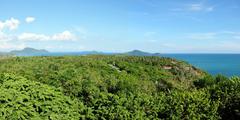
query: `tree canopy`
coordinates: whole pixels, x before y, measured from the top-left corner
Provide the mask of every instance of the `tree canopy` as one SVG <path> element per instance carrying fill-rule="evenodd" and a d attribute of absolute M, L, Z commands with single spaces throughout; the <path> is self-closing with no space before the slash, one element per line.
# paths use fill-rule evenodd
<path fill-rule="evenodd" d="M 53 57 L 12 57 L 0 60 L 0 119 L 58 119 L 56 120 L 79 119 L 191 119 L 238 119 L 240 114 L 239 110 L 240 106 L 240 77 L 227 78 L 221 75 L 216 76 L 212 76 L 183 61 L 180 61 L 169 58 L 155 57 L 119 56 L 111 56 L 91 55 L 89 56 L 75 56 Z"/>

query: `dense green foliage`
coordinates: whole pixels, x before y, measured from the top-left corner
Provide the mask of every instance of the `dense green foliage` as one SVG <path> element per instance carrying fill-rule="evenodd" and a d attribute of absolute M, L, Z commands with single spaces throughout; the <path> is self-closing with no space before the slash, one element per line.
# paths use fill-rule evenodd
<path fill-rule="evenodd" d="M 92 55 L 94 56 L 56 57 L 16 57 L 0 59 L 0 119 L 27 119 L 31 118 L 38 119 L 145 119 L 226 119 L 237 119 L 239 115 L 240 101 L 240 78 L 236 77 L 230 79 L 220 75 L 215 77 L 208 75 L 204 72 L 184 62 L 168 58 L 152 57 L 116 56 L 104 56 Z"/>
<path fill-rule="evenodd" d="M 75 119 L 79 119 L 84 108 L 83 104 L 75 100 L 72 100 L 68 97 L 63 95 L 61 91 L 55 88 L 40 83 L 27 80 L 25 78 L 19 77 L 15 77 L 14 75 L 2 74 L 0 80 L 1 80 L 0 93 L 0 115 L 2 119 L 7 119 L 11 120 L 18 119 L 31 119 L 29 118 L 36 119 L 70 119 L 74 118 Z"/>
<path fill-rule="evenodd" d="M 206 77 L 206 78 L 195 81 L 195 85 L 199 88 L 203 89 L 203 88 L 208 90 L 210 95 L 211 95 L 211 100 L 215 101 L 219 101 L 220 104 L 218 108 L 218 111 L 222 118 L 223 119 L 229 119 L 233 120 L 236 119 L 240 119 L 240 78 L 238 77 L 233 77 L 230 79 L 220 75 L 219 75 L 215 77 L 216 78 L 210 76 Z"/>

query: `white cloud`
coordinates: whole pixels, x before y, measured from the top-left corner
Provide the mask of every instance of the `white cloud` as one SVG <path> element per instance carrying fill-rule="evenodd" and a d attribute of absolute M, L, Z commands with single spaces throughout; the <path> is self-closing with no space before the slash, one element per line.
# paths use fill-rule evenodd
<path fill-rule="evenodd" d="M 210 12 L 214 10 L 214 6 L 208 6 L 204 4 L 200 3 L 195 3 L 197 4 L 190 4 L 186 6 L 186 9 L 189 11 L 193 11 L 197 12 L 201 11 Z"/>
<path fill-rule="evenodd" d="M 13 30 L 17 29 L 20 23 L 20 21 L 16 19 L 12 18 L 10 20 L 6 20 L 5 22 L 5 26 L 11 30 Z"/>
<path fill-rule="evenodd" d="M 23 33 L 18 36 L 18 40 L 27 41 L 49 41 L 53 40 L 58 41 L 72 41 L 77 40 L 76 36 L 72 33 L 69 31 L 63 31 L 65 32 L 55 34 L 53 35 L 38 34 L 34 33 Z"/>
<path fill-rule="evenodd" d="M 12 18 L 9 19 L 4 21 L 0 21 L 0 31 L 4 30 L 2 29 L 16 30 L 18 27 L 20 23 L 20 21 L 16 19 Z"/>
<path fill-rule="evenodd" d="M 42 34 L 28 33 L 23 33 L 18 36 L 18 40 L 27 41 L 43 41 L 50 40 L 50 37 L 46 35 Z"/>
<path fill-rule="evenodd" d="M 13 40 L 13 38 L 14 36 L 6 34 L 0 31 L 0 42 L 4 42 Z"/>
<path fill-rule="evenodd" d="M 64 32 L 56 34 L 51 37 L 51 39 L 55 40 L 59 40 L 63 41 L 68 40 L 76 40 L 76 36 L 69 31 L 64 31 Z"/>
<path fill-rule="evenodd" d="M 35 18 L 33 17 L 28 17 L 24 20 L 28 23 L 31 23 L 35 21 Z"/>
<path fill-rule="evenodd" d="M 19 44 L 7 42 L 1 42 L 0 44 L 0 48 L 1 52 L 3 49 L 3 51 L 10 50 L 22 49 L 26 47 L 27 46 L 23 43 Z"/>
<path fill-rule="evenodd" d="M 190 4 L 188 7 L 189 10 L 194 11 L 201 11 L 203 8 L 202 4 Z"/>
<path fill-rule="evenodd" d="M 79 39 L 73 33 L 67 30 L 60 33 L 58 33 L 51 35 L 42 34 L 32 33 L 31 32 L 27 33 L 22 33 L 19 35 L 4 34 L 4 30 L 6 29 L 13 30 L 17 29 L 20 23 L 19 19 L 11 18 L 9 19 L 4 21 L 0 21 L 0 41 L 9 41 L 15 39 L 15 40 L 26 41 L 49 41 L 53 40 L 58 41 L 73 41 Z M 35 18 L 33 17 L 26 17 L 25 21 L 28 23 L 35 21 Z"/>
<path fill-rule="evenodd" d="M 63 45 L 48 45 L 44 47 L 46 49 L 52 51 L 62 52 L 71 51 L 76 51 L 85 50 L 86 49 L 85 46 L 75 44 L 73 45 L 67 45 L 69 46 Z"/>
<path fill-rule="evenodd" d="M 0 22 L 0 32 L 5 26 L 5 22 L 4 24 L 1 20 Z"/>
<path fill-rule="evenodd" d="M 170 9 L 171 11 L 176 12 L 210 12 L 214 11 L 215 7 L 216 6 L 212 6 L 202 3 L 196 3 L 192 4 L 186 4 L 180 7 Z"/>
<path fill-rule="evenodd" d="M 28 44 L 29 41 L 37 43 L 39 43 L 39 41 L 74 41 L 79 39 L 80 38 L 73 33 L 78 33 L 79 35 L 83 35 L 87 33 L 83 31 L 79 32 L 79 31 L 72 33 L 74 32 L 66 30 L 64 31 L 59 33 L 49 34 L 34 33 L 30 32 L 26 32 L 20 33 L 12 32 L 12 30 L 16 30 L 19 26 L 20 25 L 20 21 L 19 20 L 14 18 L 10 18 L 10 19 L 0 21 L 0 51 L 7 51 L 17 49 L 21 49 L 27 46 L 24 44 Z M 30 23 L 35 21 L 35 18 L 33 17 L 26 17 L 25 21 L 26 23 Z M 9 30 L 11 31 L 8 31 Z"/>

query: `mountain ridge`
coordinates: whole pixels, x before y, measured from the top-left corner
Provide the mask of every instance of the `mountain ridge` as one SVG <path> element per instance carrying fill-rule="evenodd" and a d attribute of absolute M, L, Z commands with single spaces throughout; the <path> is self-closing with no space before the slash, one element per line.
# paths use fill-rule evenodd
<path fill-rule="evenodd" d="M 13 50 L 9 52 L 0 52 L 1 53 L 0 55 L 8 55 L 25 56 L 57 56 L 74 55 L 119 55 L 136 56 L 159 56 L 162 54 L 158 53 L 154 53 L 146 52 L 141 50 L 137 50 L 137 49 L 131 51 L 119 53 L 115 52 L 109 52 L 93 51 L 87 51 L 71 52 L 50 52 L 44 49 L 37 49 L 29 47 L 27 47 L 21 50 Z"/>
<path fill-rule="evenodd" d="M 135 56 L 160 56 L 160 53 L 151 53 L 139 50 L 136 49 L 131 51 L 125 53 L 125 54 Z"/>
<path fill-rule="evenodd" d="M 27 56 L 38 55 L 42 55 L 50 52 L 44 49 L 36 49 L 28 47 L 27 47 L 21 50 L 14 50 L 9 52 L 9 54 L 13 55 L 22 56 Z"/>

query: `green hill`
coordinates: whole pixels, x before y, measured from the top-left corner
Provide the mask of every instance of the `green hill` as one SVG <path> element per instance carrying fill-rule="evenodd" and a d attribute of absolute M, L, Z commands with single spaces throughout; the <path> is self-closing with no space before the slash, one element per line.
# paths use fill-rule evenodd
<path fill-rule="evenodd" d="M 95 55 L 89 55 L 87 56 L 42 57 L 11 57 L 7 59 L 0 59 L 0 87 L 1 91 L 0 100 L 0 119 L 77 119 L 165 119 L 221 119 L 229 118 L 233 119 L 238 118 L 240 91 L 240 80 L 238 77 L 229 79 L 223 76 L 213 77 L 183 61 L 179 61 L 174 59 L 159 57 L 133 56 L 111 55 L 113 56 Z"/>
<path fill-rule="evenodd" d="M 122 54 L 125 54 L 123 55 L 136 56 L 159 56 L 162 54 L 158 53 L 150 53 L 138 50 L 132 50 L 134 51 L 130 51 Z"/>
<path fill-rule="evenodd" d="M 43 49 L 39 50 L 32 48 L 26 47 L 28 48 L 25 48 L 21 50 L 14 50 L 9 52 L 9 54 L 20 56 L 33 56 L 40 55 L 48 53 L 48 51 Z"/>

